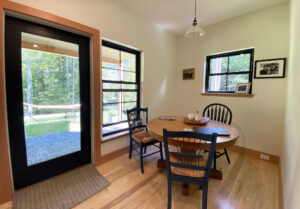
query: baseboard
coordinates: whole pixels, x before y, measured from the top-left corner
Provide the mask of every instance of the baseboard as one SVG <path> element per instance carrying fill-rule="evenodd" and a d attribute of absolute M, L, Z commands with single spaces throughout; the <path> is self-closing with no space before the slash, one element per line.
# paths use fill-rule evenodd
<path fill-rule="evenodd" d="M 261 158 L 261 154 L 263 154 L 269 156 L 269 160 L 265 160 L 267 161 L 277 164 L 280 164 L 280 157 L 275 155 L 270 154 L 258 151 L 250 149 L 236 145 L 234 145 L 230 147 L 229 150 L 231 150 L 242 153 L 248 155 L 249 155 L 258 159 L 264 160 L 264 159 Z"/>
<path fill-rule="evenodd" d="M 280 157 L 275 155 L 270 154 L 263 152 L 258 151 L 243 147 L 236 145 L 234 145 L 229 148 L 229 150 L 230 150 L 242 153 L 248 155 L 249 155 L 258 159 L 264 160 L 265 159 L 261 159 L 260 155 L 263 154 L 269 156 L 270 158 L 269 160 L 265 160 L 280 165 Z M 129 149 L 129 146 L 128 146 L 126 147 L 125 147 L 115 151 L 102 156 L 101 157 L 101 164 L 105 163 L 118 157 L 119 157 L 124 154 L 128 153 Z"/>
<path fill-rule="evenodd" d="M 115 151 L 102 156 L 101 155 L 100 164 L 101 164 L 105 163 L 121 156 L 127 153 L 128 153 L 129 149 L 129 146 L 127 146 L 125 147 Z"/>

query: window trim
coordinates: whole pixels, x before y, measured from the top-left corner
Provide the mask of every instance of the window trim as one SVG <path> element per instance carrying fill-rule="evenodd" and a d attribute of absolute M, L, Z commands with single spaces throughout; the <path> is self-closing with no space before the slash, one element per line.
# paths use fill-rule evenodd
<path fill-rule="evenodd" d="M 222 53 L 211 55 L 206 56 L 206 61 L 205 80 L 205 89 L 204 93 L 209 94 L 219 94 L 217 93 L 224 94 L 233 94 L 236 92 L 232 91 L 208 91 L 209 79 L 210 76 L 221 75 L 225 75 L 244 74 L 249 74 L 249 82 L 251 83 L 250 86 L 249 94 L 252 94 L 252 84 L 253 76 L 254 56 L 254 48 L 247 48 L 249 49 L 245 49 L 234 51 Z M 250 64 L 249 71 L 243 72 L 234 72 L 218 73 L 210 74 L 210 60 L 216 58 L 227 57 L 243 54 L 241 53 L 246 54 L 250 53 Z M 228 60 L 228 69 L 229 67 L 229 58 Z M 228 76 L 227 79 L 228 81 Z"/>
<path fill-rule="evenodd" d="M 101 96 L 102 102 L 102 126 L 101 128 L 119 124 L 126 122 L 129 120 L 125 120 L 118 122 L 107 124 L 103 124 L 103 111 L 104 107 L 103 98 L 103 92 L 137 92 L 137 101 L 131 101 L 137 103 L 137 108 L 140 108 L 140 85 L 141 65 L 141 52 L 137 50 L 115 43 L 106 40 L 102 40 L 102 46 L 108 47 L 114 49 L 126 52 L 137 55 L 136 56 L 136 82 L 120 81 L 116 81 L 104 80 L 103 81 L 101 77 L 102 85 L 102 92 L 101 90 L 102 98 Z M 103 83 L 107 83 L 126 84 L 135 84 L 137 88 L 135 89 L 137 90 L 131 89 L 118 89 L 104 90 L 103 87 Z M 104 135 L 102 131 L 102 138 L 109 138 L 110 135 L 114 135 L 129 130 L 129 128 L 125 128 L 127 129 L 122 129 L 114 131 L 105 134 Z M 122 102 L 125 103 L 130 103 L 128 102 Z M 102 73 L 102 69 L 101 67 L 101 71 Z M 101 62 L 102 64 L 102 59 Z"/>

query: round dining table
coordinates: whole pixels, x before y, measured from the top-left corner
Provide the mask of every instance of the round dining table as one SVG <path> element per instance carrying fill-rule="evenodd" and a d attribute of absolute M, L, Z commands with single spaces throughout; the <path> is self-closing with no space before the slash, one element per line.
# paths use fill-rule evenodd
<path fill-rule="evenodd" d="M 155 118 L 149 121 L 147 125 L 149 133 L 159 141 L 163 142 L 163 129 L 167 129 L 169 131 L 183 131 L 190 130 L 192 131 L 194 127 L 199 127 L 218 128 L 222 129 L 230 134 L 229 136 L 217 136 L 216 149 L 226 149 L 235 144 L 235 143 L 239 136 L 239 132 L 237 129 L 230 125 L 225 124 L 221 122 L 210 120 L 207 124 L 203 125 L 198 125 L 185 123 L 185 116 L 172 116 L 170 117 L 161 117 Z M 222 179 L 222 171 L 215 169 L 211 169 L 210 173 L 210 177 L 213 178 Z M 157 167 L 162 168 L 166 168 L 166 161 L 159 159 L 157 163 Z M 188 185 L 183 183 L 183 194 L 188 195 Z"/>

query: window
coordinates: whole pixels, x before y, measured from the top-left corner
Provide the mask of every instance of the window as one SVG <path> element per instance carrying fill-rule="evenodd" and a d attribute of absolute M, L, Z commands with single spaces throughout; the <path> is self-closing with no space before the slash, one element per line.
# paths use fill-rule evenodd
<path fill-rule="evenodd" d="M 206 58 L 206 68 L 205 93 L 235 93 L 236 83 L 245 83 L 252 82 L 253 62 L 254 49 L 246 49 L 248 50 L 243 50 L 226 53 L 208 56 Z M 250 94 L 252 90 L 252 84 L 249 92 Z"/>
<path fill-rule="evenodd" d="M 117 44 L 106 41 L 102 41 L 102 76 L 103 90 L 102 94 L 103 102 L 103 137 L 107 136 L 128 130 L 128 127 L 126 110 L 136 107 L 139 107 L 140 96 L 139 92 L 140 88 L 140 52 Z"/>

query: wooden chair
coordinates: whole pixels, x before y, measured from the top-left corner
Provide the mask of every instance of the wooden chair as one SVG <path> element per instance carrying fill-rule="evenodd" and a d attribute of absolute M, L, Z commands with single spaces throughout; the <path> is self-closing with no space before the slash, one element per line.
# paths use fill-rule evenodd
<path fill-rule="evenodd" d="M 143 164 L 143 159 L 147 157 L 157 153 L 160 152 L 160 156 L 162 160 L 163 158 L 162 147 L 162 143 L 151 136 L 147 129 L 148 117 L 148 108 L 132 108 L 134 109 L 127 110 L 127 115 L 129 127 L 130 139 L 129 160 L 132 156 L 132 150 L 135 150 L 140 156 L 140 160 L 141 172 L 143 175 L 144 171 Z M 144 155 L 143 150 L 145 147 L 145 154 L 146 152 L 146 147 L 150 145 L 154 145 L 154 146 L 159 148 L 159 151 L 153 152 L 147 155 Z M 138 146 L 138 148 L 137 149 L 134 145 L 134 144 Z M 154 144 L 159 143 L 159 146 L 158 146 Z"/>
<path fill-rule="evenodd" d="M 212 120 L 218 121 L 226 124 L 231 125 L 232 117 L 232 113 L 230 109 L 226 105 L 218 103 L 215 103 L 208 105 L 204 110 L 202 114 L 202 115 L 208 117 Z M 223 153 L 222 153 L 215 151 L 214 158 L 214 168 L 216 171 L 216 161 L 217 159 L 225 154 L 228 162 L 230 165 L 230 159 L 228 153 L 226 149 L 225 148 Z"/>
<path fill-rule="evenodd" d="M 174 132 L 168 131 L 165 129 L 163 130 L 164 142 L 165 153 L 167 168 L 168 190 L 168 209 L 171 209 L 172 195 L 172 181 L 180 182 L 199 185 L 202 190 L 202 209 L 207 209 L 207 203 L 208 185 L 210 170 L 215 149 L 217 136 L 216 134 L 208 135 L 195 132 Z M 200 150 L 208 149 L 208 146 L 210 151 L 206 160 L 200 153 Z M 175 147 L 174 152 L 169 152 L 169 145 Z"/>

